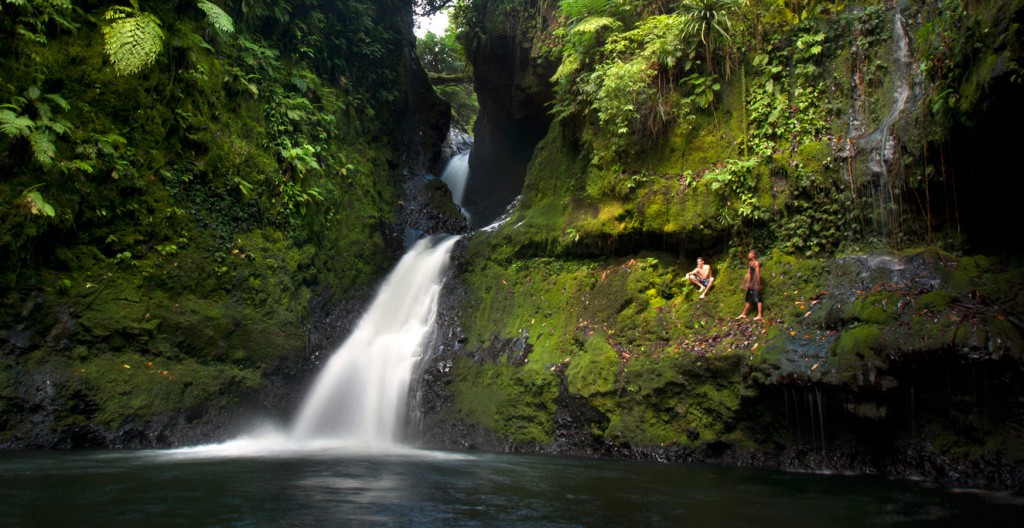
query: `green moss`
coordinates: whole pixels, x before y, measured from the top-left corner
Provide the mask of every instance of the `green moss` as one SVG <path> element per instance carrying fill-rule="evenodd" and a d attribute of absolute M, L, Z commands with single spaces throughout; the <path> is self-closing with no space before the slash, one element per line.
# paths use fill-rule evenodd
<path fill-rule="evenodd" d="M 254 390 L 260 386 L 261 379 L 259 370 L 201 364 L 193 361 L 174 361 L 158 358 L 148 358 L 134 353 L 122 353 L 113 355 L 92 358 L 73 364 L 68 390 L 77 391 L 78 395 L 95 405 L 95 415 L 88 417 L 77 415 L 70 417 L 87 418 L 114 431 L 127 422 L 165 414 L 177 414 L 197 411 L 201 413 L 228 407 L 244 392 Z"/>
<path fill-rule="evenodd" d="M 490 364 L 480 365 L 467 360 L 460 360 L 454 367 L 455 377 L 454 385 L 455 399 L 453 407 L 460 416 L 498 433 L 502 438 L 514 442 L 546 442 L 550 440 L 553 430 L 552 418 L 555 410 L 555 399 L 559 392 L 559 377 L 554 373 L 546 370 L 540 371 L 526 370 L 511 366 Z"/>
<path fill-rule="evenodd" d="M 595 335 L 587 339 L 584 346 L 583 352 L 573 357 L 565 373 L 568 389 L 572 393 L 588 397 L 603 393 L 608 393 L 613 390 L 620 363 L 618 356 L 603 336 Z"/>
<path fill-rule="evenodd" d="M 970 257 L 965 257 L 947 261 L 947 265 L 942 268 L 942 281 L 954 292 L 968 292 L 976 287 L 976 282 L 981 273 L 974 258 Z"/>
<path fill-rule="evenodd" d="M 954 343 L 954 329 L 957 325 L 956 320 L 952 320 L 948 317 L 931 317 L 924 315 L 911 318 L 909 329 L 904 340 L 904 346 L 910 349 L 929 350 L 941 349 Z"/>
<path fill-rule="evenodd" d="M 821 308 L 816 308 L 810 299 L 820 296 L 826 288 L 826 266 L 821 260 L 800 258 L 775 252 L 768 256 L 761 258 L 765 303 L 770 306 L 773 313 L 780 314 L 790 321 L 802 319 L 809 312 L 820 312 Z M 743 268 L 733 282 L 738 284 L 747 269 Z"/>
<path fill-rule="evenodd" d="M 949 291 L 943 290 L 935 290 L 921 295 L 914 299 L 914 307 L 917 312 L 933 312 L 941 310 L 945 308 L 951 303 L 957 300 L 957 296 Z"/>
<path fill-rule="evenodd" d="M 159 321 L 150 317 L 147 300 L 140 288 L 137 278 L 126 274 L 119 274 L 104 282 L 89 288 L 89 284 L 83 285 L 83 291 L 94 290 L 92 294 L 86 294 L 87 304 L 79 320 L 83 328 L 98 339 L 108 339 L 118 333 L 147 336 L 152 334 Z"/>
<path fill-rule="evenodd" d="M 605 435 L 608 440 L 622 443 L 648 445 L 679 443 L 686 445 L 700 445 L 723 439 L 730 431 L 741 405 L 744 392 L 742 381 L 737 377 L 736 362 L 726 358 L 698 360 L 692 357 L 684 356 L 674 359 L 640 359 L 629 362 L 622 376 L 622 390 L 610 410 L 608 401 L 595 404 L 611 418 Z"/>
<path fill-rule="evenodd" d="M 883 352 L 886 340 L 883 334 L 883 328 L 874 324 L 862 324 L 846 330 L 837 341 L 829 362 L 840 382 L 854 382 L 856 377 L 870 373 L 879 368 L 883 368 L 888 365 L 888 361 Z"/>
<path fill-rule="evenodd" d="M 517 225 L 522 222 L 519 228 L 526 228 L 528 237 L 545 239 L 548 234 L 562 232 L 564 216 L 568 213 L 570 200 L 577 179 L 585 170 L 586 166 L 567 131 L 557 120 L 551 127 L 543 140 L 536 147 L 527 171 L 520 204 L 516 212 L 516 219 L 508 224 Z"/>
<path fill-rule="evenodd" d="M 989 350 L 1005 352 L 1015 359 L 1020 360 L 1024 354 L 1024 337 L 1022 337 L 1021 332 L 1003 316 L 989 317 L 985 322 L 989 332 Z"/>
<path fill-rule="evenodd" d="M 846 319 L 879 325 L 883 325 L 893 322 L 898 317 L 903 296 L 895 292 L 877 292 L 861 296 L 851 303 L 847 303 L 843 308 L 843 317 Z"/>

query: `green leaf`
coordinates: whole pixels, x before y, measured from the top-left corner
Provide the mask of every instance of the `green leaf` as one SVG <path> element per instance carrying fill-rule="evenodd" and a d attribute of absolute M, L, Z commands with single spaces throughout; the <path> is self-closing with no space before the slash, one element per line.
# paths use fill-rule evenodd
<path fill-rule="evenodd" d="M 161 50 L 164 36 L 159 19 L 153 14 L 143 12 L 137 9 L 120 6 L 112 6 L 102 18 L 113 21 L 110 25 L 102 27 L 105 49 L 115 70 L 118 75 L 128 75 L 136 73 L 152 64 Z"/>
<path fill-rule="evenodd" d="M 48 131 L 38 130 L 34 130 L 29 136 L 29 140 L 35 159 L 41 164 L 45 166 L 52 164 L 56 154 L 56 147 L 53 142 L 53 137 Z"/>
<path fill-rule="evenodd" d="M 206 0 L 197 0 L 197 6 L 205 12 L 210 23 L 221 33 L 234 33 L 233 19 L 220 7 Z"/>
<path fill-rule="evenodd" d="M 59 106 L 65 111 L 70 110 L 70 105 L 63 97 L 58 94 L 47 94 L 43 96 L 43 97 L 55 103 Z"/>
<path fill-rule="evenodd" d="M 590 33 L 595 32 L 603 28 L 611 28 L 616 31 L 622 24 L 613 18 L 607 17 L 596 16 L 584 19 L 571 28 L 570 33 Z"/>
<path fill-rule="evenodd" d="M 29 207 L 33 215 L 44 215 L 50 217 L 55 217 L 55 210 L 49 203 L 48 204 L 38 191 L 31 191 L 23 195 L 25 200 Z"/>
<path fill-rule="evenodd" d="M 72 167 L 80 170 L 89 174 L 93 174 L 94 170 L 93 166 L 89 163 L 83 160 L 74 160 L 70 163 Z"/>
<path fill-rule="evenodd" d="M 22 137 L 28 137 L 33 131 L 35 124 L 31 119 L 25 116 L 20 116 L 9 110 L 0 110 L 0 131 L 6 135 L 13 138 Z"/>
<path fill-rule="evenodd" d="M 64 135 L 69 133 L 72 127 L 66 120 L 45 121 L 45 125 L 51 130 L 59 135 Z"/>

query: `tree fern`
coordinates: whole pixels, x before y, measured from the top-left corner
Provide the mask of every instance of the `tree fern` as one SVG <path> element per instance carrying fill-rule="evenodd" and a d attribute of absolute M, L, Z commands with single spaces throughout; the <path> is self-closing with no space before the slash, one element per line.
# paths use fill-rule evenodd
<path fill-rule="evenodd" d="M 572 54 L 566 53 L 563 57 L 561 64 L 550 80 L 553 82 L 558 82 L 561 78 L 566 78 L 576 73 L 580 68 L 583 62 L 581 56 L 577 54 Z"/>
<path fill-rule="evenodd" d="M 12 138 L 27 137 L 32 133 L 35 124 L 33 120 L 25 116 L 21 116 L 10 110 L 0 108 L 0 132 Z"/>
<path fill-rule="evenodd" d="M 61 95 L 57 94 L 44 94 L 43 98 L 47 99 L 61 107 L 64 111 L 68 111 L 70 109 L 70 105 Z"/>
<path fill-rule="evenodd" d="M 559 4 L 559 9 L 563 15 L 572 20 L 588 17 L 606 15 L 612 12 L 616 5 L 615 0 L 562 0 Z"/>
<path fill-rule="evenodd" d="M 53 141 L 53 136 L 51 132 L 37 129 L 32 132 L 28 138 L 35 158 L 42 166 L 47 167 L 51 165 L 56 155 L 56 147 Z"/>
<path fill-rule="evenodd" d="M 164 36 L 159 20 L 155 15 L 141 11 L 136 0 L 131 0 L 132 7 L 113 6 L 104 14 L 103 19 L 112 20 L 111 24 L 102 28 L 106 50 L 117 75 L 128 75 L 136 73 L 153 63 L 161 50 Z"/>
<path fill-rule="evenodd" d="M 233 19 L 220 7 L 206 0 L 197 0 L 198 7 L 203 10 L 206 14 L 210 23 L 219 31 L 223 33 L 234 33 Z"/>
<path fill-rule="evenodd" d="M 578 22 L 571 27 L 563 52 L 562 62 L 558 69 L 551 79 L 554 83 L 563 78 L 570 78 L 583 66 L 585 57 L 592 52 L 597 43 L 597 33 L 605 29 L 613 32 L 621 29 L 622 24 L 613 18 L 605 16 L 591 16 Z"/>
<path fill-rule="evenodd" d="M 593 16 L 585 19 L 574 25 L 571 29 L 571 33 L 592 33 L 605 28 L 610 28 L 614 30 L 621 28 L 622 24 L 612 17 L 600 16 Z"/>

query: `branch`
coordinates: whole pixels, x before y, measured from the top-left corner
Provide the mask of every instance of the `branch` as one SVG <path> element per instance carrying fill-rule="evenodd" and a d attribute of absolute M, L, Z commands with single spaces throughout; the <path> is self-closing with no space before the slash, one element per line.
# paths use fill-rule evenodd
<path fill-rule="evenodd" d="M 451 75 L 428 72 L 428 79 L 431 84 L 436 86 L 439 85 L 449 85 L 468 84 L 472 83 L 472 77 L 467 74 L 453 74 Z"/>

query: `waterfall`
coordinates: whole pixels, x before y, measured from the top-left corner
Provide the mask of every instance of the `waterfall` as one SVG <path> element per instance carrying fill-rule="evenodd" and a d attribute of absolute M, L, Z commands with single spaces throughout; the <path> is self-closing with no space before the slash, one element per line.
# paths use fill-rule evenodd
<path fill-rule="evenodd" d="M 468 221 L 469 216 L 463 205 L 463 200 L 465 188 L 469 177 L 469 159 L 470 151 L 467 150 L 451 158 L 447 164 L 442 174 L 441 179 L 451 190 L 453 200 L 462 210 Z"/>
<path fill-rule="evenodd" d="M 399 441 L 413 374 L 429 339 L 437 309 L 437 303 L 450 253 L 458 237 L 449 237 L 439 241 L 432 239 L 421 239 L 406 253 L 380 288 L 377 295 L 349 338 L 332 354 L 304 400 L 290 434 L 293 441 L 342 440 L 368 444 L 392 444 Z"/>

